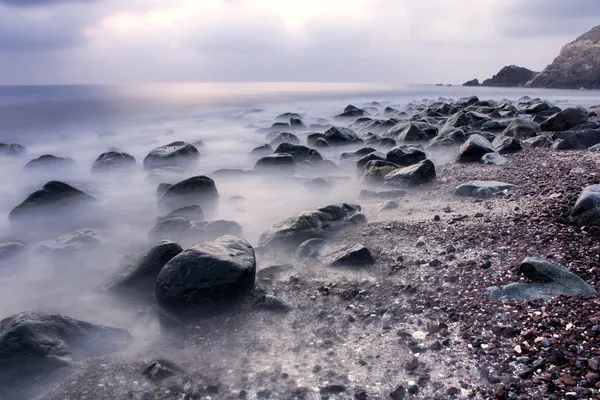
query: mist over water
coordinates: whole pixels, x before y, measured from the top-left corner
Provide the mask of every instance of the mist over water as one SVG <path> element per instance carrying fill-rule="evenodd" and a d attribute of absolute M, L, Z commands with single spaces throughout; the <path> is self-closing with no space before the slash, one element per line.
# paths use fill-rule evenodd
<path fill-rule="evenodd" d="M 594 92 L 413 86 L 409 87 L 391 87 L 361 84 L 305 84 L 254 83 L 250 84 L 166 84 L 110 87 L 94 86 L 0 87 L 0 142 L 22 144 L 28 149 L 21 157 L 0 157 L 0 242 L 23 241 L 34 250 L 17 262 L 0 266 L 0 319 L 21 311 L 37 310 L 55 312 L 89 321 L 128 328 L 135 337 L 149 340 L 156 333 L 145 329 L 138 329 L 134 311 L 98 295 L 96 289 L 123 265 L 123 257 L 148 249 L 154 242 L 148 238 L 148 233 L 162 213 L 157 206 L 157 184 L 175 183 L 191 176 L 206 175 L 214 178 L 220 197 L 218 208 L 206 219 L 235 221 L 243 227 L 243 237 L 255 246 L 261 233 L 277 222 L 302 211 L 337 202 L 357 203 L 361 187 L 353 168 L 342 168 L 332 173 L 316 170 L 301 170 L 295 176 L 232 176 L 213 174 L 218 169 L 252 169 L 258 158 L 248 155 L 251 149 L 269 142 L 266 133 L 256 133 L 257 128 L 269 128 L 279 114 L 290 112 L 301 114 L 306 125 L 315 124 L 322 117 L 337 125 L 348 124 L 331 119 L 350 103 L 360 107 L 374 101 L 402 110 L 408 103 L 425 99 L 452 98 L 475 94 L 484 99 L 516 99 L 525 95 L 589 106 L 598 102 L 598 95 Z M 14 232 L 8 224 L 8 213 L 30 194 L 52 180 L 61 180 L 96 198 L 99 203 L 91 217 L 100 235 L 72 252 L 62 251 L 55 241 L 59 234 L 50 226 L 31 232 Z M 202 141 L 198 164 L 181 174 L 152 177 L 141 165 L 149 150 L 179 140 L 192 143 Z M 90 168 L 95 159 L 110 148 L 117 148 L 134 156 L 138 167 L 132 171 L 92 174 Z M 22 171 L 26 162 L 45 154 L 73 158 L 74 166 L 58 170 L 50 168 L 28 172 Z M 305 179 L 326 176 L 335 181 L 334 189 L 316 191 L 303 184 Z M 339 149 L 319 149 L 323 157 L 339 164 Z M 306 133 L 296 133 L 305 146 Z M 433 160 L 443 162 L 446 155 L 438 154 Z M 184 249 L 194 243 L 180 243 Z M 44 244 L 54 249 L 44 251 Z"/>

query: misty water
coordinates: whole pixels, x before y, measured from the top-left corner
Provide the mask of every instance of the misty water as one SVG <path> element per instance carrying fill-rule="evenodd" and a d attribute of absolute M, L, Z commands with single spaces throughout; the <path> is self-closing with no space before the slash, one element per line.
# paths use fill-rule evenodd
<path fill-rule="evenodd" d="M 246 176 L 242 179 L 212 174 L 219 169 L 252 169 L 257 159 L 248 155 L 251 150 L 270 141 L 265 133 L 256 129 L 270 127 L 281 113 L 291 112 L 301 114 L 305 125 L 331 123 L 345 126 L 349 121 L 335 122 L 332 118 L 350 104 L 362 107 L 376 101 L 381 104 L 378 114 L 388 105 L 402 110 L 410 102 L 429 102 L 440 98 L 453 99 L 474 94 L 483 99 L 517 99 L 524 95 L 548 99 L 560 106 L 571 104 L 589 106 L 600 103 L 599 92 L 417 86 L 399 87 L 361 84 L 309 83 L 285 84 L 274 83 L 166 84 L 120 86 L 56 86 L 0 87 L 0 142 L 23 144 L 27 150 L 22 156 L 0 158 L 0 242 L 23 241 L 32 249 L 27 258 L 0 267 L 0 319 L 18 312 L 36 310 L 54 312 L 90 321 L 129 329 L 140 347 L 153 340 L 157 332 L 139 326 L 135 311 L 99 295 L 96 289 L 122 266 L 124 257 L 147 249 L 150 243 L 148 233 L 161 213 L 157 206 L 157 184 L 174 183 L 196 174 L 214 177 L 220 197 L 219 206 L 209 218 L 235 221 L 243 227 L 243 237 L 255 246 L 261 233 L 277 222 L 298 212 L 337 202 L 357 203 L 361 185 L 353 168 L 341 168 L 333 172 L 314 170 L 301 171 L 296 177 Z M 9 212 L 32 192 L 50 180 L 62 180 L 95 197 L 99 203 L 93 217 L 101 222 L 100 236 L 71 253 L 62 253 L 55 241 L 58 235 L 50 226 L 35 232 L 12 232 L 8 219 Z M 193 169 L 172 176 L 152 177 L 142 167 L 142 161 L 149 151 L 159 146 L 180 140 L 190 142 L 202 141 L 199 162 Z M 91 174 L 90 168 L 95 159 L 111 147 L 134 155 L 138 168 L 126 173 Z M 74 166 L 60 170 L 46 169 L 29 173 L 22 171 L 26 162 L 45 154 L 73 158 Z M 334 178 L 335 189 L 327 191 L 315 191 L 303 184 L 301 179 L 328 176 Z M 320 150 L 324 158 L 339 164 L 339 150 Z M 325 130 L 307 129 L 296 133 L 305 145 L 307 133 Z M 441 156 L 435 161 L 443 162 L 445 157 Z M 182 243 L 184 248 L 194 243 Z M 45 245 L 52 250 L 42 251 Z"/>

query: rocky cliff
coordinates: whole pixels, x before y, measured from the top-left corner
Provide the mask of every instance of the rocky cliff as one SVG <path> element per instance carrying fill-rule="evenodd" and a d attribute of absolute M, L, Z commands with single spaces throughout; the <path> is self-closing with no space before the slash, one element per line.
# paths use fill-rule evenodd
<path fill-rule="evenodd" d="M 482 86 L 505 87 L 516 87 L 523 86 L 533 78 L 537 73 L 528 69 L 513 65 L 503 67 L 496 75 L 495 74 L 492 78 L 484 80 L 481 85 L 477 79 L 464 83 L 463 86 Z"/>
<path fill-rule="evenodd" d="M 566 88 L 577 89 L 581 88 L 592 89 L 600 89 L 600 25 L 594 28 L 563 47 L 558 57 L 540 73 L 533 78 L 527 85 L 531 87 L 560 88 Z"/>

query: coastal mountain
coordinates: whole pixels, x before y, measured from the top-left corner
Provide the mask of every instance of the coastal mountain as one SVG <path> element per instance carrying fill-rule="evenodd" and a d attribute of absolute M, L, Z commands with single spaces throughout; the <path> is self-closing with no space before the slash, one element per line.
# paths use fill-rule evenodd
<path fill-rule="evenodd" d="M 464 83 L 463 86 L 480 86 L 503 87 L 516 87 L 523 86 L 535 77 L 536 73 L 528 69 L 514 65 L 504 67 L 495 75 L 491 78 L 485 80 L 480 84 L 478 80 L 476 79 Z"/>
<path fill-rule="evenodd" d="M 564 46 L 556 59 L 540 73 L 533 78 L 527 85 L 530 87 L 559 88 L 580 89 L 578 88 L 595 89 L 600 89 L 600 24 L 579 37 L 574 41 Z"/>

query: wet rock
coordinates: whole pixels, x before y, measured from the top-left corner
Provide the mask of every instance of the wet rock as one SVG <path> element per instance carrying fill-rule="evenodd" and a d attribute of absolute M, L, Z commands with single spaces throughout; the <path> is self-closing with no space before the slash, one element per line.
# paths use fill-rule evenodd
<path fill-rule="evenodd" d="M 385 185 L 390 186 L 409 187 L 425 185 L 436 180 L 436 173 L 434 163 L 427 159 L 414 165 L 396 170 L 384 176 Z"/>
<path fill-rule="evenodd" d="M 426 159 L 426 155 L 424 151 L 420 148 L 415 146 L 409 145 L 402 145 L 396 147 L 392 149 L 386 154 L 385 159 L 389 162 L 396 164 L 400 166 L 410 166 L 418 163 Z"/>
<path fill-rule="evenodd" d="M 151 170 L 164 167 L 177 167 L 186 168 L 194 165 L 200 156 L 198 150 L 191 144 L 181 141 L 177 141 L 166 145 L 158 147 L 151 151 L 149 153 L 143 160 L 143 165 L 146 170 Z"/>
<path fill-rule="evenodd" d="M 345 267 L 343 266 L 356 267 L 365 266 L 374 264 L 375 260 L 370 250 L 361 244 L 356 244 L 354 245 L 349 245 L 335 251 L 323 257 L 321 261 L 322 263 L 331 267 Z"/>
<path fill-rule="evenodd" d="M 270 145 L 266 144 L 265 145 L 259 146 L 253 149 L 250 153 L 251 156 L 262 157 L 273 153 L 273 149 Z"/>
<path fill-rule="evenodd" d="M 310 163 L 323 161 L 323 157 L 321 155 L 317 150 L 311 149 L 305 146 L 292 144 L 288 143 L 282 143 L 276 148 L 275 153 L 278 154 L 284 154 L 282 153 L 290 154 L 293 158 L 295 162 L 300 163 Z"/>
<path fill-rule="evenodd" d="M 485 198 L 490 197 L 497 193 L 510 189 L 514 187 L 514 185 L 506 183 L 495 181 L 471 181 L 464 184 L 459 185 L 455 190 L 455 194 L 459 196 L 472 197 L 476 197 Z"/>
<path fill-rule="evenodd" d="M 529 114 L 536 114 L 548 111 L 549 110 L 554 106 L 551 105 L 545 101 L 540 101 L 532 104 L 527 107 L 525 111 Z"/>
<path fill-rule="evenodd" d="M 205 211 L 211 212 L 215 210 L 217 206 L 219 198 L 219 194 L 214 181 L 210 178 L 206 176 L 195 176 L 177 183 L 169 187 L 164 194 L 158 201 L 159 206 L 162 210 L 171 211 L 179 208 L 197 205 L 201 207 Z"/>
<path fill-rule="evenodd" d="M 153 240 L 178 240 L 186 236 L 194 226 L 195 222 L 187 218 L 179 217 L 171 217 L 173 218 L 163 219 L 156 223 L 149 233 L 149 238 Z"/>
<path fill-rule="evenodd" d="M 329 384 L 320 388 L 320 393 L 323 394 L 337 394 L 346 392 L 346 388 L 344 385 L 336 384 Z"/>
<path fill-rule="evenodd" d="M 21 155 L 25 153 L 27 149 L 23 146 L 19 144 L 14 143 L 12 144 L 0 143 L 0 155 L 3 156 L 10 156 L 12 157 Z"/>
<path fill-rule="evenodd" d="M 273 138 L 269 144 L 272 146 L 277 146 L 283 143 L 298 144 L 300 144 L 300 139 L 295 135 L 291 133 L 285 132 L 280 132 Z"/>
<path fill-rule="evenodd" d="M 474 134 L 460 147 L 456 156 L 456 162 L 462 163 L 475 162 L 480 162 L 482 157 L 484 154 L 496 152 L 496 151 L 489 141 L 480 135 Z"/>
<path fill-rule="evenodd" d="M 363 168 L 363 173 L 361 178 L 364 182 L 374 184 L 378 184 L 383 183 L 385 176 L 399 169 L 396 164 L 386 161 L 376 160 L 372 160 L 367 162 Z"/>
<path fill-rule="evenodd" d="M 66 222 L 70 225 L 70 221 L 64 221 L 65 216 L 70 219 L 75 219 L 83 214 L 95 200 L 93 197 L 65 183 L 58 181 L 50 181 L 43 186 L 41 190 L 36 191 L 31 194 L 20 204 L 13 209 L 9 214 L 9 219 L 12 225 L 36 225 L 40 224 L 48 226 L 55 224 L 63 225 Z"/>
<path fill-rule="evenodd" d="M 330 127 L 324 134 L 324 138 L 330 145 L 337 146 L 354 144 L 363 143 L 362 139 L 358 138 L 358 137 L 354 131 L 348 128 L 338 127 Z"/>
<path fill-rule="evenodd" d="M 83 229 L 64 234 L 50 241 L 42 242 L 39 247 L 38 250 L 42 252 L 57 255 L 63 255 L 63 256 L 76 253 L 80 251 L 93 249 L 98 247 L 103 243 L 104 235 L 99 231 L 91 229 Z"/>
<path fill-rule="evenodd" d="M 287 313 L 294 309 L 292 305 L 277 297 L 272 295 L 264 295 L 259 298 L 254 304 L 254 308 L 262 310 Z"/>
<path fill-rule="evenodd" d="M 195 221 L 200 221 L 204 220 L 204 215 L 203 211 L 201 207 L 197 205 L 191 205 L 176 209 L 169 213 L 163 217 L 158 217 L 156 222 L 161 222 L 161 221 L 177 217 L 181 217 Z"/>
<path fill-rule="evenodd" d="M 116 291 L 124 293 L 128 292 L 133 293 L 138 293 L 152 299 L 154 294 L 154 289 L 156 284 L 156 280 L 161 270 L 170 260 L 184 250 L 175 242 L 164 240 L 159 243 L 143 254 L 139 256 L 120 271 L 104 285 L 103 289 L 109 291 Z"/>
<path fill-rule="evenodd" d="M 293 174 L 295 170 L 295 162 L 294 157 L 290 154 L 274 154 L 272 155 L 264 156 L 257 161 L 254 167 L 255 170 L 263 172 L 279 172 L 289 174 Z"/>
<path fill-rule="evenodd" d="M 386 159 L 386 155 L 380 152 L 376 151 L 364 156 L 357 161 L 356 164 L 357 168 L 363 170 L 368 162 L 373 161 L 385 161 Z"/>
<path fill-rule="evenodd" d="M 498 136 L 492 141 L 492 145 L 496 150 L 500 154 L 508 154 L 517 152 L 522 150 L 523 148 L 519 140 L 513 137 L 503 136 Z"/>
<path fill-rule="evenodd" d="M 320 138 L 316 140 L 314 144 L 314 147 L 321 148 L 327 148 L 333 146 L 324 138 Z"/>
<path fill-rule="evenodd" d="M 552 148 L 559 150 L 586 149 L 590 147 L 595 145 L 600 144 L 600 130 L 589 130 L 583 131 L 573 132 L 564 138 L 556 140 L 552 145 Z"/>
<path fill-rule="evenodd" d="M 152 382 L 159 383 L 169 378 L 177 376 L 183 374 L 184 370 L 174 363 L 168 360 L 160 359 L 151 362 L 142 372 L 142 375 Z"/>
<path fill-rule="evenodd" d="M 325 139 L 325 135 L 322 133 L 312 133 L 307 136 L 307 144 L 310 146 L 315 146 L 315 143 L 320 139 Z"/>
<path fill-rule="evenodd" d="M 157 187 L 156 194 L 157 192 L 157 198 L 159 199 L 165 194 L 168 189 L 168 188 L 172 186 L 172 184 L 166 183 L 160 183 Z"/>
<path fill-rule="evenodd" d="M 556 132 L 554 131 L 565 131 L 588 121 L 588 112 L 582 107 L 579 106 L 574 108 L 567 108 L 550 117 L 540 125 L 541 129 L 544 131 Z"/>
<path fill-rule="evenodd" d="M 0 383 L 0 397 L 4 399 L 27 399 L 36 398 L 39 393 L 46 390 L 46 385 L 63 376 L 78 363 L 92 357 L 104 356 L 124 349 L 131 342 L 132 336 L 125 330 L 90 323 L 55 314 L 26 312 L 10 316 L 0 321 Z"/>
<path fill-rule="evenodd" d="M 526 139 L 537 136 L 541 130 L 539 124 L 527 119 L 518 118 L 513 120 L 506 130 L 502 132 L 502 136 L 514 137 L 520 140 Z"/>
<path fill-rule="evenodd" d="M 409 124 L 401 126 L 402 130 L 398 129 L 398 125 L 394 127 L 389 130 L 389 135 L 397 140 L 404 141 L 428 141 L 429 139 L 428 135 L 415 124 L 409 123 Z"/>
<path fill-rule="evenodd" d="M 521 264 L 519 268 L 519 272 L 532 282 L 531 283 L 519 282 L 507 285 L 500 288 L 496 287 L 488 288 L 488 295 L 494 299 L 508 298 L 508 299 L 521 301 L 528 300 L 532 298 L 545 299 L 550 299 L 561 295 L 576 296 L 584 296 L 596 294 L 596 290 L 582 279 L 571 272 L 564 266 L 539 258 L 528 257 Z"/>
<path fill-rule="evenodd" d="M 491 79 L 487 79 L 481 84 L 482 86 L 505 87 L 518 87 L 523 86 L 533 78 L 538 73 L 528 69 L 514 65 L 504 67 L 495 75 Z"/>
<path fill-rule="evenodd" d="M 325 240 L 316 238 L 314 239 L 310 239 L 302 243 L 298 248 L 295 253 L 295 258 L 300 260 L 305 259 L 315 259 L 320 256 L 322 251 L 330 244 Z"/>
<path fill-rule="evenodd" d="M 405 400 L 407 392 L 403 385 L 398 385 L 389 395 L 389 397 L 393 400 Z"/>
<path fill-rule="evenodd" d="M 181 316 L 195 316 L 206 313 L 210 314 L 221 311 L 223 307 L 231 306 L 235 301 L 251 292 L 254 288 L 256 265 L 254 251 L 251 245 L 244 240 L 234 236 L 223 236 L 215 240 L 198 244 L 180 253 L 168 262 L 158 275 L 155 292 L 156 298 L 160 307 L 169 313 Z"/>
<path fill-rule="evenodd" d="M 498 165 L 496 166 L 504 165 L 508 163 L 508 159 L 504 157 L 497 153 L 486 153 L 482 158 L 482 162 L 487 165 Z"/>
<path fill-rule="evenodd" d="M 131 155 L 127 153 L 118 151 L 111 151 L 100 154 L 92 165 L 91 170 L 93 173 L 106 172 L 120 170 L 134 169 L 137 166 L 135 158 Z"/>
<path fill-rule="evenodd" d="M 576 224 L 582 226 L 591 226 L 600 225 L 600 185 L 591 185 L 584 188 L 569 215 L 571 221 Z"/>
<path fill-rule="evenodd" d="M 24 166 L 23 171 L 26 172 L 32 172 L 41 171 L 46 172 L 50 171 L 63 170 L 71 168 L 74 164 L 74 160 L 70 158 L 56 157 L 57 156 L 47 154 L 39 157 L 30 161 Z"/>
<path fill-rule="evenodd" d="M 350 222 L 355 215 L 360 213 L 361 207 L 357 205 L 342 203 L 319 208 L 319 209 L 306 211 L 284 220 L 276 224 L 261 235 L 258 245 L 267 247 L 274 246 L 294 247 L 299 245 L 305 241 L 314 238 L 324 238 L 337 229 L 352 223 Z"/>
<path fill-rule="evenodd" d="M 524 143 L 528 144 L 530 147 L 535 148 L 549 148 L 552 146 L 552 142 L 545 136 L 542 135 L 534 137 L 524 140 Z"/>

